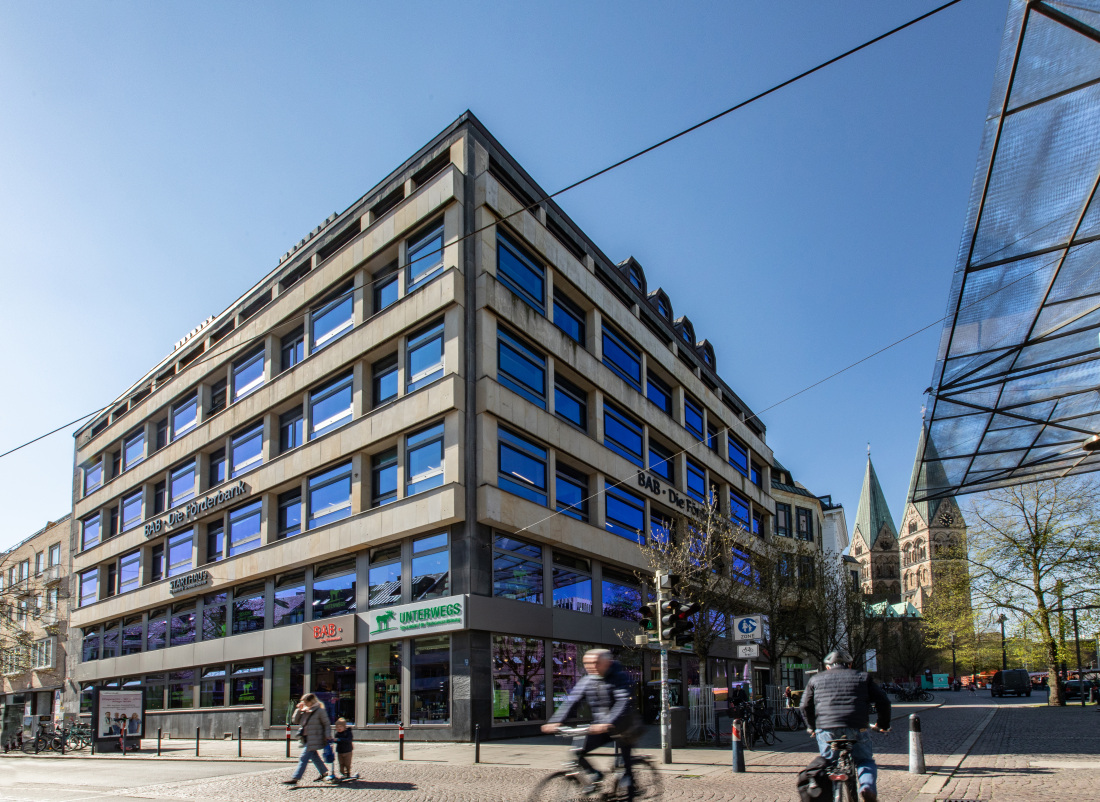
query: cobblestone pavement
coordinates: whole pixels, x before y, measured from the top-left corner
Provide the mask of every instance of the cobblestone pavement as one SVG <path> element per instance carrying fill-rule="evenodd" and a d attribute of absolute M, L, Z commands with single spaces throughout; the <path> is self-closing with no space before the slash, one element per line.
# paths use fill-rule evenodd
<path fill-rule="evenodd" d="M 1100 744 L 1095 735 L 1100 716 L 1096 708 L 1052 710 L 1012 700 L 1001 707 L 987 697 L 949 696 L 947 705 L 932 707 L 898 706 L 891 733 L 873 738 L 880 771 L 880 798 L 889 802 L 925 802 L 953 798 L 999 802 L 1037 799 L 1071 802 L 1096 799 L 1100 780 Z M 133 770 L 120 767 L 123 758 L 77 761 L 70 765 L 114 772 L 119 781 L 82 794 L 63 795 L 36 783 L 5 784 L 0 769 L 0 799 L 20 801 L 145 799 L 258 802 L 281 798 L 329 802 L 354 795 L 354 799 L 383 802 L 494 802 L 523 802 L 530 788 L 562 759 L 563 744 L 545 738 L 483 744 L 480 765 L 472 765 L 472 747 L 467 744 L 408 744 L 405 762 L 396 762 L 394 744 L 357 744 L 355 767 L 362 775 L 361 781 L 334 786 L 311 782 L 314 771 L 308 768 L 307 781 L 292 789 L 281 784 L 291 773 L 290 765 L 224 763 L 239 773 L 228 776 L 174 778 L 167 782 L 156 776 L 156 762 L 140 761 L 149 768 L 142 780 L 122 781 Z M 803 733 L 782 733 L 781 751 L 747 751 L 747 773 L 731 773 L 729 749 L 675 750 L 673 766 L 659 766 L 664 780 L 664 800 L 737 800 L 747 802 L 796 802 L 795 775 L 812 757 L 812 742 Z M 908 713 L 918 711 L 922 718 L 928 775 L 908 774 Z M 997 711 L 956 773 L 952 756 L 964 749 L 975 730 L 993 710 Z M 265 744 L 269 761 L 282 755 L 278 744 Z M 262 752 L 258 744 L 245 742 L 245 751 Z M 219 750 L 235 755 L 236 745 L 230 742 Z M 43 758 L 32 765 L 64 766 Z M 209 759 L 202 761 L 204 771 L 220 762 Z M 653 758 L 660 750 L 644 749 Z M 1088 760 L 1095 768 L 1080 766 Z"/>

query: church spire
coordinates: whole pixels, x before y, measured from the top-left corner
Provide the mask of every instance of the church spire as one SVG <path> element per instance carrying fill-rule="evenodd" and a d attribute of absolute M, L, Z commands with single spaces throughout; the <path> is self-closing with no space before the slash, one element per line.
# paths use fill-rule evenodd
<path fill-rule="evenodd" d="M 896 541 L 897 531 L 871 460 L 868 453 L 867 467 L 857 510 L 855 532 L 860 533 L 869 547 L 873 548 L 884 527 L 887 533 Z"/>

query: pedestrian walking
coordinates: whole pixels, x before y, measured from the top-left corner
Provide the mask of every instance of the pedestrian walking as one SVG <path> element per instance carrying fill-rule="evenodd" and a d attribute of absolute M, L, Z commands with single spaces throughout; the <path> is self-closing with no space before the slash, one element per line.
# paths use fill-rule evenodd
<path fill-rule="evenodd" d="M 351 775 L 353 747 L 353 734 L 348 726 L 345 718 L 341 717 L 335 722 L 335 750 L 341 776 L 346 779 Z M 335 770 L 332 776 L 335 780 Z"/>
<path fill-rule="evenodd" d="M 319 773 L 317 781 L 323 780 L 328 772 L 319 752 L 332 739 L 331 724 L 324 707 L 313 693 L 303 695 L 293 714 L 292 723 L 298 725 L 298 739 L 302 749 L 296 771 L 292 778 L 283 782 L 288 785 L 296 785 L 304 774 L 308 763 L 312 761 Z"/>

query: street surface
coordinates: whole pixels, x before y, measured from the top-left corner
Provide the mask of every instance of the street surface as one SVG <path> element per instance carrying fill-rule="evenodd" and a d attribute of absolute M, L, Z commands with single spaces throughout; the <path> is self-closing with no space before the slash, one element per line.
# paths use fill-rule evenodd
<path fill-rule="evenodd" d="M 395 743 L 356 743 L 355 768 L 363 779 L 334 787 L 314 782 L 312 766 L 295 789 L 280 784 L 292 773 L 281 742 L 243 742 L 243 759 L 236 759 L 237 743 L 202 741 L 199 760 L 194 757 L 194 741 L 164 741 L 163 758 L 155 757 L 155 741 L 145 740 L 146 753 L 140 757 L 0 755 L 0 799 L 22 802 L 87 802 L 147 799 L 210 802 L 265 802 L 273 797 L 322 802 L 349 798 L 382 802 L 521 802 L 536 781 L 562 762 L 565 742 L 547 737 L 483 743 L 480 764 L 473 765 L 473 745 L 407 743 L 404 762 L 398 762 Z M 934 802 L 944 800 L 1091 802 L 1100 796 L 1100 710 L 1096 706 L 1047 709 L 1043 697 L 994 700 L 982 692 L 937 694 L 934 705 L 896 705 L 892 732 L 875 736 L 880 798 L 886 802 Z M 666 800 L 735 800 L 747 802 L 797 802 L 795 775 L 812 758 L 812 745 L 805 733 L 781 733 L 782 741 L 771 751 L 747 751 L 748 772 L 732 774 L 729 749 L 699 748 L 675 750 L 673 765 L 662 767 Z M 920 714 L 928 774 L 908 774 L 908 714 Z M 642 751 L 659 761 L 660 749 L 643 747 Z M 656 746 L 652 730 L 643 746 Z"/>

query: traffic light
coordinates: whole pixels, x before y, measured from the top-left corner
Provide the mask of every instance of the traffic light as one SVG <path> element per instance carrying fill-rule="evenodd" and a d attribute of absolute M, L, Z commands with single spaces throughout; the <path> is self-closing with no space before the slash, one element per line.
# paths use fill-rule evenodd
<path fill-rule="evenodd" d="M 929 687 L 931 687 L 933 683 L 933 674 L 931 668 L 926 668 L 924 671 L 924 677 L 927 682 Z"/>
<path fill-rule="evenodd" d="M 677 574 L 658 573 L 658 587 L 666 596 L 671 597 L 677 595 L 680 589 L 682 576 Z"/>
<path fill-rule="evenodd" d="M 660 640 L 669 642 L 685 638 L 691 631 L 694 625 L 689 617 L 699 611 L 699 605 L 694 603 L 688 603 L 678 599 L 669 599 L 661 603 L 661 629 Z"/>
<path fill-rule="evenodd" d="M 639 623 L 646 634 L 653 635 L 657 634 L 659 627 L 659 615 L 656 602 L 650 602 L 643 605 L 637 610 L 641 617 Z"/>

